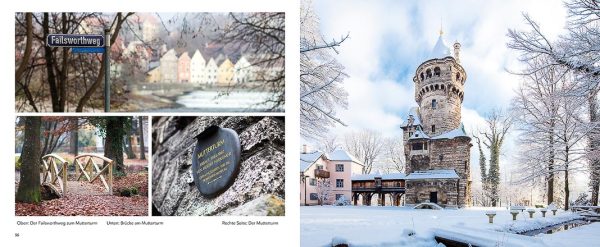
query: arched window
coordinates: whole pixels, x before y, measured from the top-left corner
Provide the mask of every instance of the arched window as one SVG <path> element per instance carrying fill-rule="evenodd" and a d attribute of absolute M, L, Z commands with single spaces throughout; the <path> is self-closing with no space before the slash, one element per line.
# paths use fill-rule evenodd
<path fill-rule="evenodd" d="M 460 73 L 457 72 L 456 75 L 456 81 L 460 81 Z"/>
<path fill-rule="evenodd" d="M 431 102 L 432 109 L 436 109 L 437 107 L 437 100 L 436 99 L 432 99 L 432 104 Z"/>
<path fill-rule="evenodd" d="M 432 76 L 431 71 L 432 70 L 428 69 L 426 71 L 426 78 L 431 78 Z"/>
<path fill-rule="evenodd" d="M 424 80 L 424 74 L 421 72 L 420 76 L 421 80 Z"/>
<path fill-rule="evenodd" d="M 435 67 L 434 70 L 434 75 L 439 77 L 441 75 L 441 71 L 439 67 Z"/>

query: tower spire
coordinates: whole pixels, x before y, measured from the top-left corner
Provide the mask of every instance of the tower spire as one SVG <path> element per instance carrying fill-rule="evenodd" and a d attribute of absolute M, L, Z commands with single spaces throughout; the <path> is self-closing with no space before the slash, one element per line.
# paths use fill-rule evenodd
<path fill-rule="evenodd" d="M 441 37 L 443 34 L 443 22 L 441 16 L 440 18 L 440 30 L 439 33 Z"/>

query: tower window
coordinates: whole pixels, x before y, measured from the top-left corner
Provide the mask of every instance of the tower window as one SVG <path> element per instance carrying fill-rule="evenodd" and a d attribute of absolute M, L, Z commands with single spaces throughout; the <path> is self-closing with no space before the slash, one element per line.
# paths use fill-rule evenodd
<path fill-rule="evenodd" d="M 458 73 L 456 73 L 456 81 L 460 81 L 460 74 Z"/>
<path fill-rule="evenodd" d="M 436 99 L 432 99 L 432 104 L 431 102 L 432 109 L 436 109 L 437 107 L 437 100 Z"/>
<path fill-rule="evenodd" d="M 441 75 L 441 71 L 439 67 L 435 67 L 434 70 L 434 75 L 439 77 Z"/>
<path fill-rule="evenodd" d="M 431 71 L 432 70 L 428 69 L 426 71 L 426 78 L 431 78 L 432 76 Z"/>
<path fill-rule="evenodd" d="M 420 76 L 421 80 L 424 80 L 424 74 L 421 72 Z"/>
<path fill-rule="evenodd" d="M 432 125 L 432 133 L 435 133 L 436 129 L 435 130 L 435 125 Z"/>
<path fill-rule="evenodd" d="M 439 161 L 443 161 L 444 156 L 442 155 L 444 154 L 440 154 L 439 157 Z"/>

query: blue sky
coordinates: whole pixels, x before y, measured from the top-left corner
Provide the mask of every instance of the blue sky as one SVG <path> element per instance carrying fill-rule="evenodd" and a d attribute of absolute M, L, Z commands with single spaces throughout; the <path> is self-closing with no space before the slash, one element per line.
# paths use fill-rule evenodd
<path fill-rule="evenodd" d="M 461 43 L 461 62 L 467 73 L 462 119 L 468 131 L 473 131 L 482 126 L 483 116 L 493 108 L 507 108 L 520 81 L 520 77 L 510 74 L 507 70 L 518 71 L 521 65 L 517 60 L 517 54 L 506 47 L 508 28 L 526 29 L 522 13 L 526 12 L 541 25 L 541 29 L 552 38 L 556 38 L 564 29 L 566 14 L 562 1 L 552 0 L 519 1 L 515 0 L 502 1 L 498 0 L 488 1 L 466 0 L 458 1 L 352 1 L 314 0 L 313 6 L 321 21 L 321 31 L 329 38 L 337 38 L 348 33 L 350 37 L 339 49 L 338 61 L 344 65 L 349 76 L 343 83 L 349 94 L 349 106 L 347 110 L 340 110 L 338 115 L 349 127 L 337 126 L 332 134 L 342 135 L 347 132 L 362 129 L 374 129 L 389 137 L 401 138 L 401 131 L 399 127 L 410 108 L 417 105 L 414 99 L 413 74 L 418 65 L 426 60 L 439 36 L 440 25 L 442 25 L 446 43 L 451 46 L 456 41 Z M 501 163 L 505 172 L 514 162 L 511 158 L 515 148 L 514 134 L 507 139 Z M 475 145 L 472 150 L 472 171 L 478 171 Z"/>

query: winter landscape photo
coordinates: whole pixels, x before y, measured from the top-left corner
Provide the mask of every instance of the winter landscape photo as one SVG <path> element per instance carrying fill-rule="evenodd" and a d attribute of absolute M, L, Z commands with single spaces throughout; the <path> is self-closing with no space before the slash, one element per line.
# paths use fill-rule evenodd
<path fill-rule="evenodd" d="M 114 13 L 88 12 L 59 12 L 25 13 L 16 12 L 14 20 L 15 24 L 15 112 L 173 112 L 283 112 L 285 100 L 285 12 L 207 13 L 203 12 L 153 13 L 120 12 Z"/>
<path fill-rule="evenodd" d="M 301 134 L 300 161 L 300 222 L 301 246 L 595 246 L 600 240 L 600 209 L 598 202 L 600 179 L 600 113 L 598 108 L 600 83 L 600 2 L 596 0 L 456 2 L 382 1 L 371 2 L 351 1 L 344 4 L 327 0 L 301 1 L 300 20 L 300 123 Z"/>

